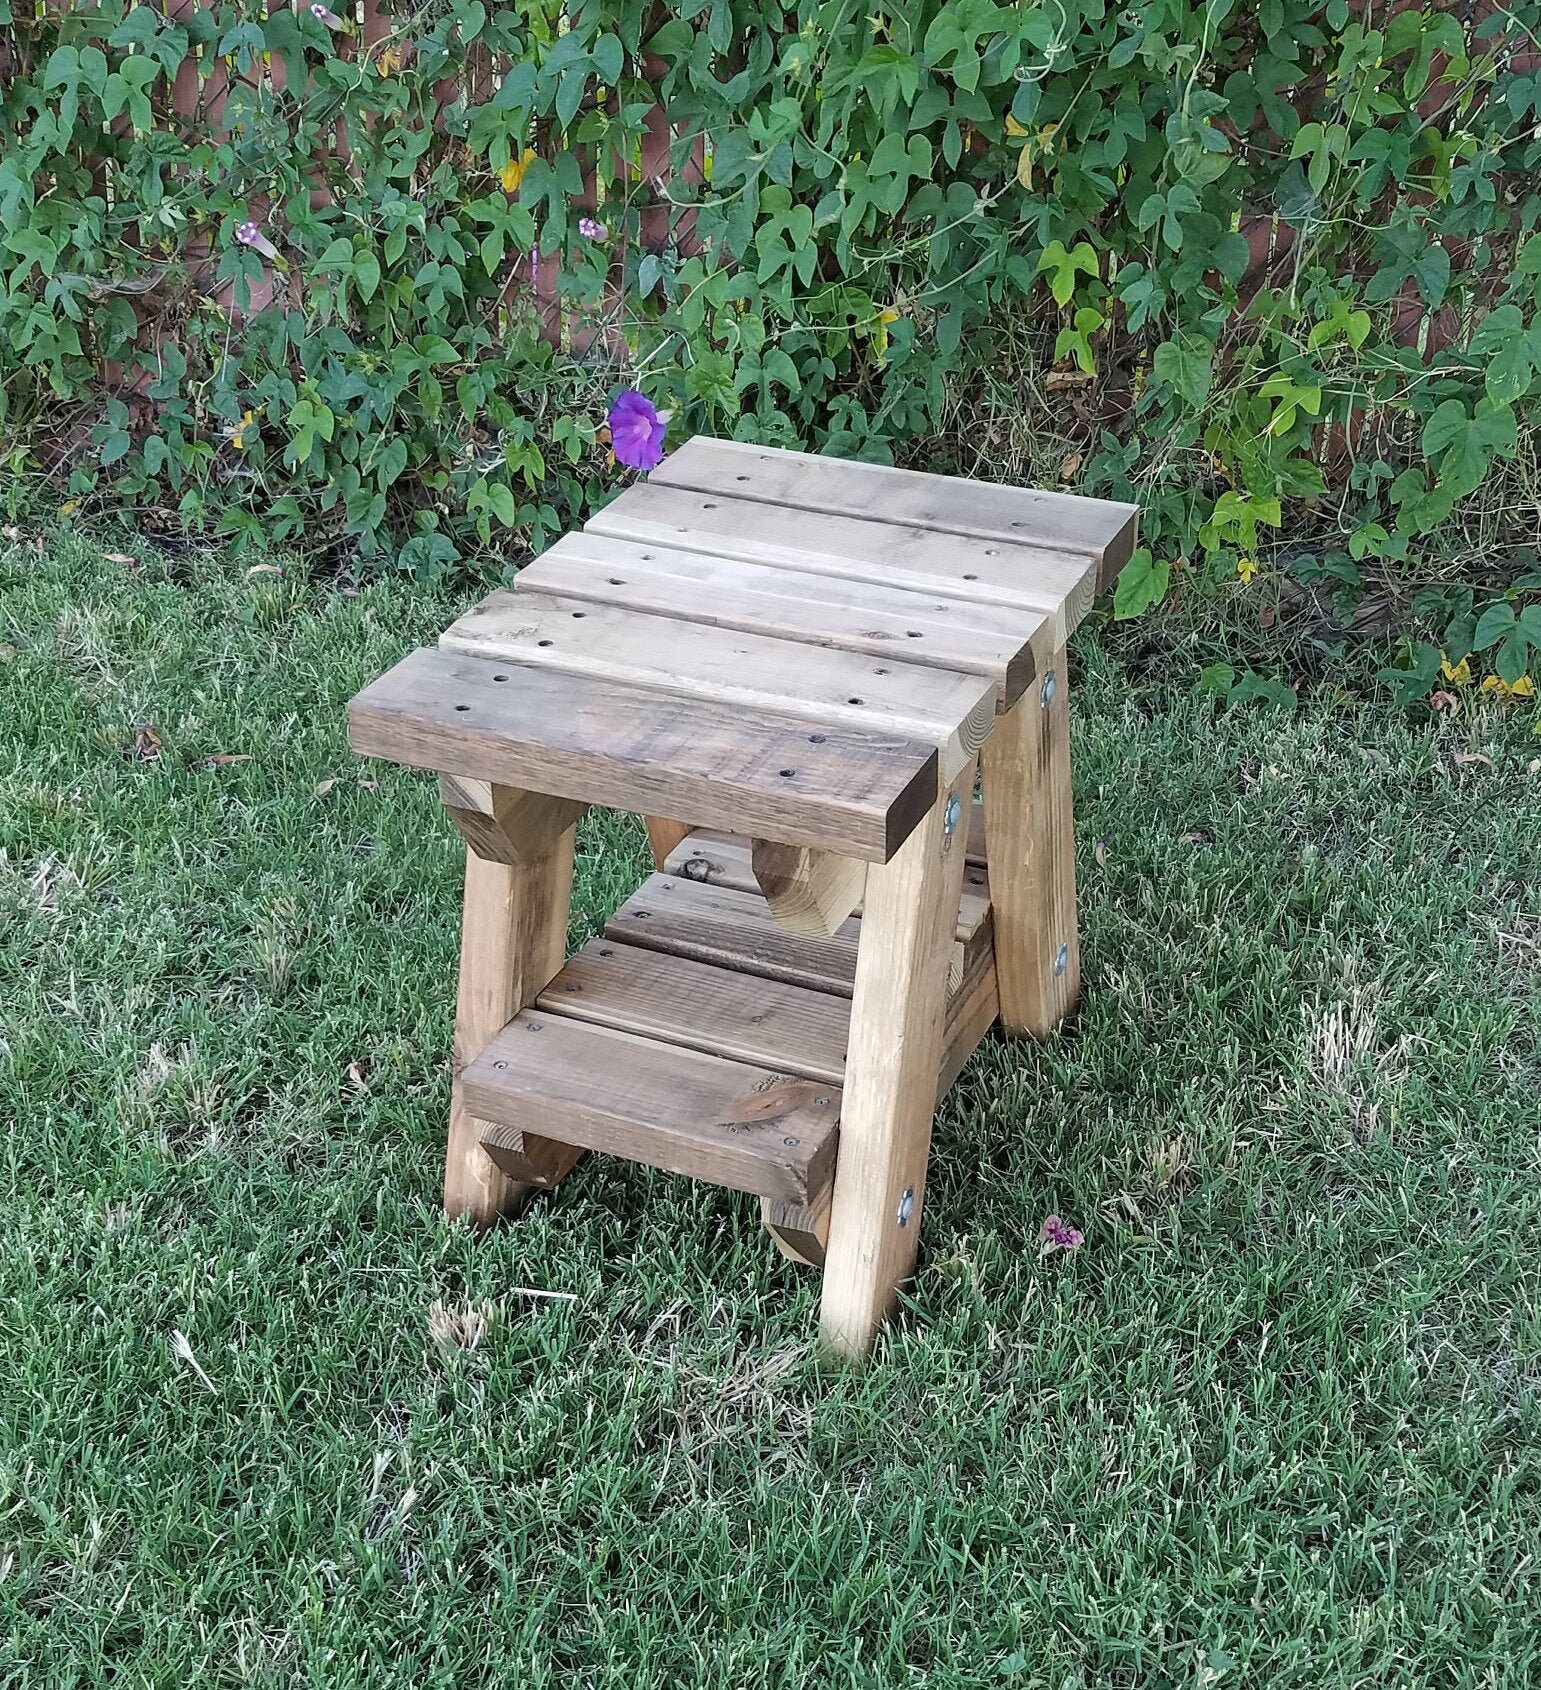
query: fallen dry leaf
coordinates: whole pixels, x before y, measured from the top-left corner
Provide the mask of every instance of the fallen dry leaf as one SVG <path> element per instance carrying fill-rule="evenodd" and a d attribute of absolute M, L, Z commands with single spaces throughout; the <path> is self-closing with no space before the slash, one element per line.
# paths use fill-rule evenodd
<path fill-rule="evenodd" d="M 1110 836 L 1101 836 L 1094 843 L 1094 853 L 1096 862 L 1099 867 L 1105 866 L 1108 857 L 1110 846 Z"/>
<path fill-rule="evenodd" d="M 1083 387 L 1091 383 L 1096 378 L 1092 374 L 1079 370 L 1051 371 L 1045 379 L 1045 390 L 1052 392 L 1067 389 Z"/>
<path fill-rule="evenodd" d="M 6 662 L 14 659 L 17 654 L 17 648 L 8 641 L 0 645 L 0 662 Z"/>
<path fill-rule="evenodd" d="M 1451 760 L 1458 765 L 1481 764 L 1491 768 L 1493 764 L 1491 758 L 1484 753 L 1454 753 Z"/>
<path fill-rule="evenodd" d="M 338 777 L 327 777 L 317 783 L 314 794 L 318 797 L 325 797 L 337 783 Z"/>
<path fill-rule="evenodd" d="M 378 790 L 378 782 L 370 779 L 359 778 L 358 785 L 361 790 L 373 792 Z"/>
<path fill-rule="evenodd" d="M 253 760 L 253 754 L 210 754 L 199 759 L 199 766 L 217 766 L 240 763 Z"/>
<path fill-rule="evenodd" d="M 0 531 L 0 536 L 9 541 L 18 541 L 23 537 L 20 528 L 14 525 L 6 524 Z"/>
<path fill-rule="evenodd" d="M 142 761 L 157 759 L 160 755 L 162 743 L 160 736 L 152 728 L 142 727 L 136 733 L 132 746 L 124 749 L 123 755 L 130 760 Z"/>
<path fill-rule="evenodd" d="M 1430 708 L 1436 713 L 1447 712 L 1453 714 L 1459 714 L 1460 701 L 1454 693 L 1439 688 L 1431 693 L 1429 699 Z"/>
<path fill-rule="evenodd" d="M 260 564 L 249 567 L 246 573 L 247 578 L 257 575 L 269 574 L 276 575 L 282 575 L 283 571 L 280 566 L 269 564 Z"/>
<path fill-rule="evenodd" d="M 355 1060 L 348 1065 L 347 1076 L 350 1087 L 356 1093 L 364 1091 L 367 1085 L 367 1068 L 362 1062 Z"/>
<path fill-rule="evenodd" d="M 1078 452 L 1071 454 L 1064 459 L 1059 470 L 1059 477 L 1062 482 L 1071 482 L 1081 467 L 1084 460 L 1084 455 Z"/>
<path fill-rule="evenodd" d="M 1541 773 L 1541 756 L 1530 761 L 1527 765 L 1527 773 L 1533 775 Z"/>
<path fill-rule="evenodd" d="M 122 566 L 137 567 L 139 561 L 137 557 L 129 554 L 108 551 L 103 554 L 105 561 Z"/>
<path fill-rule="evenodd" d="M 1200 829 L 1190 831 L 1183 836 L 1184 842 L 1192 844 L 1208 844 L 1211 840 L 1211 836 L 1207 831 Z"/>
<path fill-rule="evenodd" d="M 1265 630 L 1272 629 L 1276 619 L 1276 613 L 1271 606 L 1265 605 L 1260 608 L 1258 615 L 1258 622 L 1260 627 Z"/>

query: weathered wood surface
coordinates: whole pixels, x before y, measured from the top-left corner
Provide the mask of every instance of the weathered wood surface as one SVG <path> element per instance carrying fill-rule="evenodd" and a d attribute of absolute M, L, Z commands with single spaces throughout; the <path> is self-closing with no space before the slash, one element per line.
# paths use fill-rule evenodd
<path fill-rule="evenodd" d="M 1056 1028 L 1077 1003 L 1080 982 L 1066 668 L 1063 652 L 1054 666 L 1055 690 L 1047 709 L 1035 689 L 1000 720 L 983 756 L 982 785 L 995 925 L 1001 1020 L 1007 1031 L 1042 1037 Z"/>
<path fill-rule="evenodd" d="M 848 998 L 630 945 L 608 937 L 591 941 L 572 957 L 539 998 L 539 1009 L 839 1086 L 843 1070 L 849 1018 Z"/>
<path fill-rule="evenodd" d="M 793 931 L 818 935 L 834 934 L 862 900 L 867 865 L 859 859 L 758 839 L 751 844 L 752 876 L 776 920 Z"/>
<path fill-rule="evenodd" d="M 454 1040 L 451 1109 L 444 1186 L 445 1211 L 452 1218 L 465 1214 L 478 1229 L 517 1212 L 533 1181 L 516 1180 L 485 1151 L 481 1141 L 485 1124 L 466 1100 L 464 1070 L 501 1028 L 560 970 L 564 954 L 573 867 L 575 828 L 559 834 L 545 855 L 522 863 L 488 859 L 467 848 L 462 932 Z M 576 1159 L 577 1153 L 541 1142 L 529 1146 L 529 1165 L 546 1185 L 554 1182 Z"/>
<path fill-rule="evenodd" d="M 1096 560 L 1104 586 L 1109 586 L 1132 553 L 1137 539 L 1137 505 L 955 476 L 898 469 L 866 462 L 697 436 L 671 454 L 650 478 L 657 483 L 733 495 L 815 511 L 864 516 L 974 537 L 1015 538 L 1080 552 Z"/>
<path fill-rule="evenodd" d="M 349 707 L 350 742 L 364 755 L 646 814 L 692 816 L 702 825 L 774 837 L 787 837 L 870 861 L 886 861 L 935 799 L 938 757 L 935 747 L 900 737 L 677 697 L 564 673 L 422 648 L 355 696 Z"/>
<path fill-rule="evenodd" d="M 589 807 L 585 804 L 473 779 L 443 774 L 439 776 L 440 796 L 448 815 L 473 851 L 490 860 L 512 863 L 531 861 L 547 853 L 557 838 L 580 819 Z"/>
<path fill-rule="evenodd" d="M 895 656 L 911 663 L 987 676 L 997 682 L 999 707 L 1008 707 L 1026 689 L 1039 663 L 1053 656 L 1055 630 L 1051 614 L 932 595 L 888 583 L 855 581 L 788 568 L 775 568 L 732 558 L 578 532 L 567 535 L 519 572 L 514 591 L 533 590 L 882 657 Z"/>
<path fill-rule="evenodd" d="M 842 1095 L 828 1085 L 537 1010 L 521 1012 L 464 1071 L 461 1085 L 478 1118 L 495 1123 L 483 1141 L 494 1146 L 502 1135 L 538 1130 L 562 1141 L 763 1196 L 806 1202 L 828 1183 L 834 1164 Z"/>
<path fill-rule="evenodd" d="M 761 710 L 936 744 L 945 780 L 977 751 L 993 725 L 996 691 L 985 677 L 909 663 L 885 654 L 882 658 L 566 598 L 528 590 L 496 592 L 442 634 L 440 648 L 486 659 L 512 662 L 757 711 Z"/>
<path fill-rule="evenodd" d="M 655 480 L 634 484 L 588 521 L 585 532 L 850 580 L 903 587 L 933 595 L 934 605 L 956 599 L 1041 613 L 1051 619 L 1054 644 L 1060 644 L 1096 600 L 1097 561 L 1077 551 L 1029 546 L 1005 539 L 977 538 L 889 521 L 873 520 L 684 489 Z"/>
<path fill-rule="evenodd" d="M 691 831 L 671 849 L 662 866 L 669 875 L 700 883 L 751 893 L 762 890 L 754 869 L 751 842 L 736 835 L 705 829 Z M 988 918 L 990 903 L 988 871 L 970 851 L 961 892 L 956 938 L 967 945 L 972 942 L 982 922 Z M 976 805 L 980 851 L 983 847 L 982 805 Z M 859 916 L 863 908 L 859 901 L 849 913 Z"/>
<path fill-rule="evenodd" d="M 822 1338 L 836 1353 L 853 1359 L 865 1356 L 913 1266 L 921 1222 L 937 1081 L 942 1069 L 946 972 L 965 864 L 965 834 L 944 830 L 945 795 L 890 863 L 869 872 L 847 1057 L 840 1157 L 832 1203 L 820 1318 Z M 964 770 L 951 790 L 966 804 L 973 792 L 974 768 Z"/>

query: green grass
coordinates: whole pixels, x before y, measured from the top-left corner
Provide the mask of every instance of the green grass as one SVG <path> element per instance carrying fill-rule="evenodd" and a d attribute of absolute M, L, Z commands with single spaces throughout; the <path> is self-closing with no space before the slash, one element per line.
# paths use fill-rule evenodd
<path fill-rule="evenodd" d="M 749 1200 L 595 1157 L 520 1224 L 477 1241 L 438 1214 L 460 851 L 427 778 L 353 758 L 342 725 L 349 694 L 457 609 L 450 597 L 390 580 L 360 591 L 198 559 L 115 564 L 68 536 L 0 553 L 0 1119 L 0 1681 L 8 1685 L 555 1685 L 1488 1686 L 1538 1682 L 1541 969 L 1541 743 L 1490 708 L 1426 724 L 1325 692 L 1296 713 L 1213 713 L 1179 659 L 1164 677 L 1087 641 L 1078 649 L 1075 747 L 1086 1005 L 1073 1030 L 1041 1046 L 987 1041 L 940 1116 L 919 1277 L 865 1374 L 823 1374 L 812 1351 L 817 1282 L 773 1254 Z M 597 922 L 644 868 L 636 823 L 591 816 L 581 839 L 579 926 Z M 1049 1211 L 1087 1230 L 1080 1252 L 1041 1259 L 1035 1238 Z M 487 1315 L 475 1349 L 443 1341 L 433 1306 Z M 125 756 L 148 726 L 160 755 Z"/>

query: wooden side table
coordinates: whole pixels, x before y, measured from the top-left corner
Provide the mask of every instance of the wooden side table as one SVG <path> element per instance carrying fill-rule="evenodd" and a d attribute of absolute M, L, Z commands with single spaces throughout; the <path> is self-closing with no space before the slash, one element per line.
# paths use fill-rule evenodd
<path fill-rule="evenodd" d="M 864 1355 L 915 1260 L 934 1107 L 997 1015 L 1011 1033 L 1046 1034 L 1076 1002 L 1078 977 L 1064 639 L 1134 548 L 1135 507 L 696 437 L 573 534 L 352 700 L 349 732 L 358 751 L 439 772 L 442 799 L 468 844 L 445 1207 L 485 1226 L 566 1175 L 586 1149 L 616 1154 L 758 1194 L 766 1223 L 784 1252 L 823 1268 L 822 1334 L 838 1353 Z M 564 963 L 576 821 L 590 802 L 646 814 L 658 870 L 593 941 Z"/>

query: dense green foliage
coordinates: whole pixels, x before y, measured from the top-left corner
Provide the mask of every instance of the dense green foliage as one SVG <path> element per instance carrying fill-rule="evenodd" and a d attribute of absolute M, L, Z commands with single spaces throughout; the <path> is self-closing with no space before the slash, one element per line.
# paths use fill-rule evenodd
<path fill-rule="evenodd" d="M 675 424 L 993 473 L 1067 474 L 1079 487 L 1142 500 L 1148 542 L 1120 583 L 1119 611 L 1133 614 L 1183 580 L 1214 583 L 1264 557 L 1318 597 L 1431 578 L 1430 554 L 1460 552 L 1462 581 L 1425 603 L 1453 663 L 1476 641 L 1505 685 L 1521 679 L 1541 641 L 1541 609 L 1521 551 L 1537 529 L 1533 410 L 1541 386 L 1540 5 L 1528 0 L 1469 23 L 1446 11 L 1170 0 L 1122 11 L 1097 0 L 924 0 L 902 7 L 716 0 L 669 9 L 633 0 L 550 0 L 510 9 L 450 0 L 403 12 L 366 54 L 306 10 L 222 4 L 181 19 L 106 1 L 3 30 L 13 63 L 0 100 L 0 340 L 12 461 L 57 463 L 76 490 L 167 501 L 240 537 L 330 536 L 429 570 L 511 531 L 538 544 L 606 489 L 602 401 L 624 372 L 675 413 Z M 551 347 L 525 287 L 532 249 L 606 357 Z M 167 118 L 165 76 L 196 48 L 206 96 L 234 77 L 216 121 Z M 648 116 L 661 104 L 676 129 L 672 170 L 643 145 Z M 261 220 L 287 269 L 234 238 L 244 219 Z"/>
<path fill-rule="evenodd" d="M 1117 648 L 1167 636 L 1177 617 L 1077 644 L 1073 725 L 1085 1004 L 1077 1024 L 1043 1043 L 987 1039 L 941 1113 L 927 1188 L 919 1278 L 867 1374 L 821 1377 L 810 1354 L 819 1283 L 774 1254 L 751 1198 L 595 1156 L 519 1223 L 477 1239 L 439 1214 L 463 851 L 427 775 L 358 761 L 346 747 L 343 702 L 414 639 L 432 639 L 464 595 L 380 571 L 355 594 L 326 576 L 194 553 L 114 565 L 76 536 L 24 534 L 0 550 L 0 1122 L 0 1683 L 12 1690 L 1531 1690 L 1541 1679 L 1541 1207 L 1534 1080 L 1541 1065 L 1541 774 L 1534 739 L 1487 698 L 1467 718 L 1407 720 L 1322 687 L 1294 713 L 1231 711 L 1188 697 L 1180 663 L 1123 665 Z M 580 824 L 576 941 L 644 874 L 641 828 L 596 808 Z M 1041 1258 L 1036 1234 L 1050 1212 L 1087 1232 L 1080 1251 Z"/>

